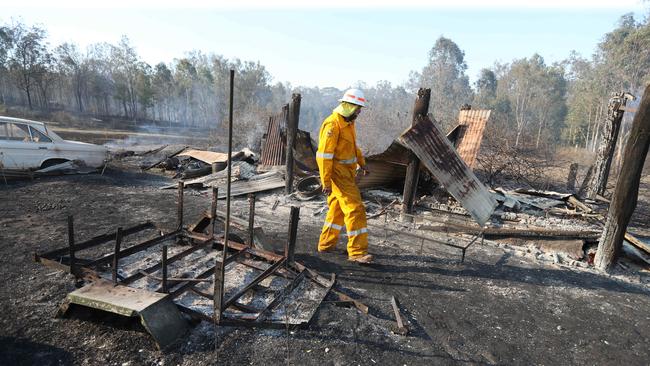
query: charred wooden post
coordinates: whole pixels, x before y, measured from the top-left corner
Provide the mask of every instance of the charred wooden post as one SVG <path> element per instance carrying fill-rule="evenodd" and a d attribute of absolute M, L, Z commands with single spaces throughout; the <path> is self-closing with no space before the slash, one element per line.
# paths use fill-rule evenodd
<path fill-rule="evenodd" d="M 295 145 L 296 136 L 299 124 L 299 119 L 301 99 L 301 94 L 293 94 L 291 103 L 289 107 L 289 111 L 287 119 L 287 129 L 286 162 L 286 177 L 285 194 L 291 194 L 293 190 L 293 183 L 294 161 L 293 152 Z"/>
<path fill-rule="evenodd" d="M 228 242 L 230 231 L 231 188 L 232 164 L 232 143 L 233 121 L 233 115 L 234 105 L 233 101 L 234 95 L 234 78 L 235 74 L 234 70 L 230 70 L 229 110 L 228 131 L 228 157 L 226 191 L 226 212 L 222 253 L 221 257 L 221 261 L 217 260 L 215 267 L 214 295 L 214 320 L 217 325 L 221 322 L 223 314 L 225 271 Z"/>
<path fill-rule="evenodd" d="M 168 246 L 163 244 L 162 251 L 161 269 L 162 273 L 162 292 L 164 293 L 168 293 L 168 268 L 167 270 L 168 262 Z"/>
<path fill-rule="evenodd" d="M 587 198 L 594 199 L 598 194 L 604 195 L 615 149 L 624 112 L 624 108 L 628 99 L 634 98 L 631 94 L 623 92 L 619 92 L 613 94 L 609 101 L 607 116 L 602 126 L 602 136 L 597 154 L 597 159 L 594 165 L 594 171 L 587 188 L 586 194 Z"/>
<path fill-rule="evenodd" d="M 75 274 L 75 250 L 74 231 L 73 216 L 69 214 L 67 218 L 68 230 L 68 235 L 69 257 L 70 262 L 69 265 L 71 275 L 72 274 Z"/>
<path fill-rule="evenodd" d="M 569 192 L 574 192 L 575 190 L 575 186 L 579 164 L 577 163 L 572 163 L 570 166 L 568 175 L 566 187 Z"/>
<path fill-rule="evenodd" d="M 182 229 L 183 227 L 183 212 L 184 186 L 184 182 L 179 180 L 178 185 L 178 198 L 177 209 L 178 225 L 178 229 Z"/>
<path fill-rule="evenodd" d="M 251 247 L 254 247 L 254 233 L 255 211 L 256 195 L 253 193 L 248 194 L 249 207 L 249 211 L 248 234 L 248 240 L 247 244 Z"/>
<path fill-rule="evenodd" d="M 114 287 L 118 284 L 118 273 L 119 261 L 121 249 L 121 243 L 123 234 L 122 232 L 122 228 L 118 226 L 116 233 L 114 251 L 112 265 L 112 279 Z"/>
<path fill-rule="evenodd" d="M 594 263 L 599 270 L 609 270 L 617 259 L 621 249 L 627 226 L 637 204 L 639 184 L 643 167 L 650 144 L 650 84 L 646 88 L 637 112 L 634 117 L 632 128 L 630 132 L 630 139 L 626 145 L 620 174 L 617 181 L 605 224 L 599 243 Z"/>
<path fill-rule="evenodd" d="M 403 213 L 409 214 L 413 212 L 413 206 L 418 184 L 420 160 L 413 154 L 408 165 L 404 184 L 402 210 Z M 427 115 L 429 109 L 430 95 L 430 89 L 420 88 L 418 91 L 418 95 L 414 105 L 412 125 L 415 125 L 418 119 L 418 116 Z"/>
<path fill-rule="evenodd" d="M 215 224 L 216 218 L 218 195 L 218 188 L 216 187 L 212 187 L 212 199 L 210 213 L 210 220 L 209 235 L 211 239 L 214 237 Z"/>
<path fill-rule="evenodd" d="M 294 262 L 295 244 L 296 246 L 298 223 L 299 219 L 300 207 L 291 206 L 289 226 L 288 239 L 287 243 L 285 247 L 285 251 L 284 255 L 286 259 L 286 263 L 289 265 Z"/>
<path fill-rule="evenodd" d="M 584 197 L 585 191 L 586 191 L 592 176 L 593 175 L 594 165 L 591 165 L 588 169 L 581 185 L 577 193 L 578 196 L 583 197 Z"/>

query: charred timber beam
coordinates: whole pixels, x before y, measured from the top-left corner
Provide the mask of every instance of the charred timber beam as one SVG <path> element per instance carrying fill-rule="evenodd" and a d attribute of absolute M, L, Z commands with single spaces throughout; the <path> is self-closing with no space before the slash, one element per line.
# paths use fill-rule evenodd
<path fill-rule="evenodd" d="M 420 160 L 413 154 L 408 165 L 404 184 L 403 197 L 402 212 L 409 214 L 413 212 L 413 207 L 417 189 L 419 173 Z M 426 116 L 429 110 L 430 94 L 430 89 L 420 88 L 415 103 L 413 114 L 412 127 L 416 124 L 419 116 Z"/>
<path fill-rule="evenodd" d="M 596 267 L 602 270 L 609 270 L 616 261 L 619 255 L 628 224 L 636 206 L 641 175 L 650 144 L 650 85 L 647 85 L 637 112 L 634 117 L 629 140 L 625 147 L 621 171 L 619 175 L 609 209 L 605 225 L 599 243 L 594 263 Z"/>
<path fill-rule="evenodd" d="M 572 192 L 576 191 L 575 190 L 575 186 L 577 174 L 579 166 L 579 164 L 577 163 L 572 163 L 570 166 L 566 185 L 567 191 Z"/>
<path fill-rule="evenodd" d="M 594 165 L 594 171 L 587 189 L 586 196 L 591 199 L 595 199 L 597 194 L 604 195 L 608 178 L 615 149 L 624 112 L 621 108 L 625 106 L 628 99 L 635 99 L 631 94 L 623 92 L 613 94 L 608 103 L 608 109 L 607 116 L 602 126 L 602 136 L 597 155 L 597 159 Z"/>
<path fill-rule="evenodd" d="M 396 322 L 397 326 L 396 333 L 401 335 L 405 335 L 408 333 L 408 329 L 405 325 L 403 321 L 397 300 L 394 295 L 391 298 L 391 304 L 396 318 Z"/>
<path fill-rule="evenodd" d="M 480 227 L 456 224 L 452 223 L 445 223 L 438 225 L 423 225 L 418 228 L 425 230 L 444 232 L 458 232 L 472 234 L 478 234 L 482 233 L 486 237 L 521 237 L 544 238 L 581 239 L 589 239 L 593 240 L 599 238 L 600 231 L 580 230 L 565 230 L 543 229 L 528 229 L 506 228 L 489 228 L 481 229 Z"/>
<path fill-rule="evenodd" d="M 301 94 L 293 94 L 287 119 L 287 136 L 286 159 L 286 175 L 285 194 L 291 194 L 293 190 L 294 157 L 294 150 L 297 132 L 299 124 L 299 119 L 301 99 Z"/>

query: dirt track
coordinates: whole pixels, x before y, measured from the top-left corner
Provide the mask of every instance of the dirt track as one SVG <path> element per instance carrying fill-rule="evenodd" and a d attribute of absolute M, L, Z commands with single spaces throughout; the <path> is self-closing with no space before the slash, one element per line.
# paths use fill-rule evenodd
<path fill-rule="evenodd" d="M 374 245 L 371 250 L 377 254 L 378 263 L 370 268 L 349 264 L 342 253 L 319 255 L 314 251 L 321 220 L 308 206 L 302 209 L 297 260 L 323 273 L 337 273 L 338 289 L 365 302 L 370 308 L 370 315 L 324 302 L 308 329 L 290 331 L 218 328 L 204 322 L 196 327 L 186 341 L 167 353 L 158 352 L 146 333 L 134 324 L 109 318 L 57 319 L 52 317 L 67 292 L 75 288 L 71 277 L 33 262 L 31 253 L 62 246 L 65 242 L 65 218 L 68 212 L 74 214 L 80 239 L 150 219 L 171 228 L 175 220 L 175 192 L 157 189 L 166 180 L 150 174 L 110 170 L 104 175 L 53 177 L 30 182 L 16 182 L 0 188 L 0 272 L 4 280 L 0 288 L 2 332 L 0 339 L 0 364 L 163 365 L 244 364 L 349 365 L 398 364 L 579 364 L 646 365 L 650 357 L 650 291 L 647 285 L 626 284 L 588 271 L 531 262 L 494 246 L 473 246 L 464 264 L 458 264 L 458 254 L 440 250 L 424 256 L 416 255 L 406 244 L 401 248 Z M 274 213 L 268 209 L 276 198 L 270 196 L 260 198 L 258 212 L 260 222 L 271 238 L 280 241 L 286 239 L 288 207 L 280 206 Z M 412 332 L 406 337 L 390 333 L 394 320 L 389 300 L 394 294 L 400 301 Z M 205 196 L 186 194 L 186 217 L 194 217 L 209 205 Z M 234 214 L 245 212 L 246 202 L 237 200 Z"/>

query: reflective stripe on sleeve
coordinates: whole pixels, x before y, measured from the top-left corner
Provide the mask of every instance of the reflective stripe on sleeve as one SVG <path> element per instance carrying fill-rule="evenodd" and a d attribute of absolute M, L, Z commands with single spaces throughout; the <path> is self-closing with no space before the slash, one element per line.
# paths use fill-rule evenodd
<path fill-rule="evenodd" d="M 327 153 L 317 152 L 316 155 L 317 158 L 329 159 L 333 159 L 334 158 L 334 154 L 332 153 Z"/>
<path fill-rule="evenodd" d="M 349 231 L 347 234 L 347 236 L 354 236 L 363 234 L 368 232 L 367 228 L 362 228 L 357 230 Z"/>
<path fill-rule="evenodd" d="M 343 226 L 339 225 L 329 222 L 325 222 L 324 225 L 324 227 L 329 227 L 339 231 L 342 230 Z"/>

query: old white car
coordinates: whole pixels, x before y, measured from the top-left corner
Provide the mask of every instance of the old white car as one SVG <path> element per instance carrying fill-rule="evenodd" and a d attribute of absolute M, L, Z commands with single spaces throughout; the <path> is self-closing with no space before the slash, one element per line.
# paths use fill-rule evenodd
<path fill-rule="evenodd" d="M 80 161 L 88 167 L 98 168 L 104 165 L 108 156 L 107 149 L 102 146 L 81 142 L 65 140 L 51 130 L 42 122 L 0 116 L 0 169 L 9 170 L 36 170 L 71 161 Z"/>

